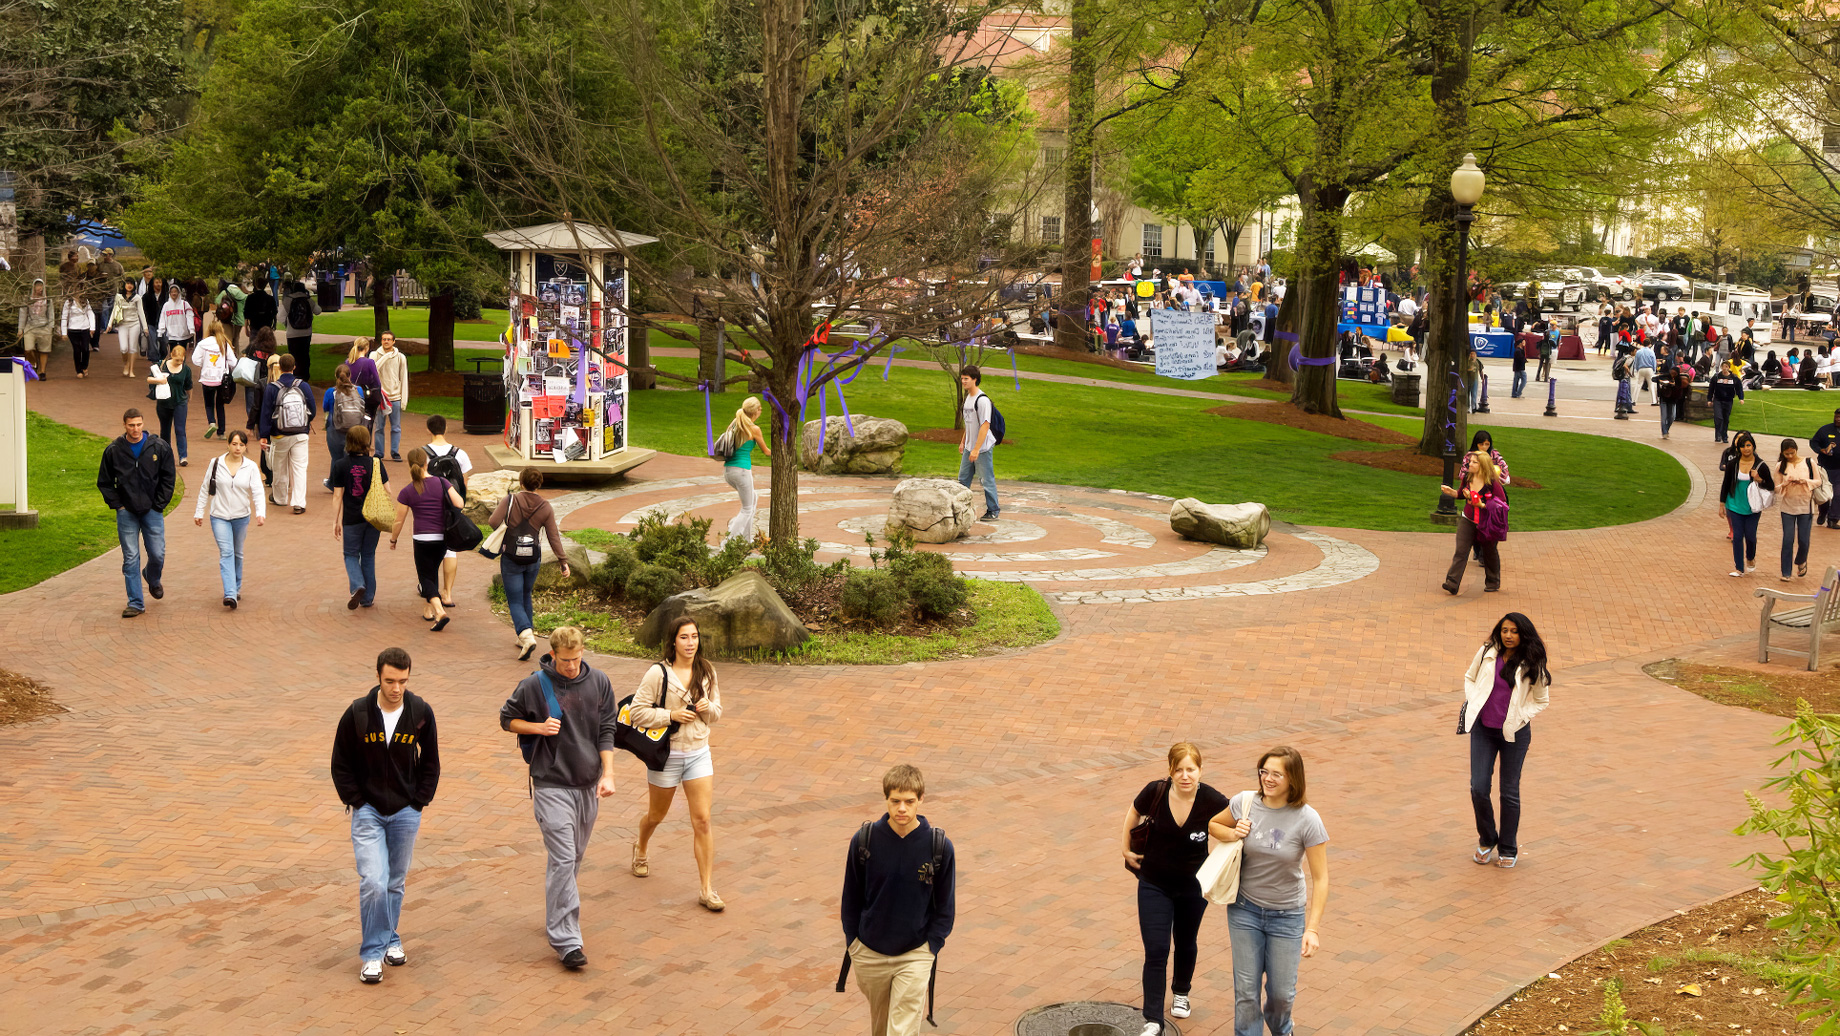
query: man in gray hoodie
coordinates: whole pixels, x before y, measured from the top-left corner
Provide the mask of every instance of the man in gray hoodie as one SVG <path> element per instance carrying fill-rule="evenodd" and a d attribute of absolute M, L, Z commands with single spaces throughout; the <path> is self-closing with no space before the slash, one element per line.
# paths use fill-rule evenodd
<path fill-rule="evenodd" d="M 598 813 L 599 799 L 615 794 L 612 769 L 618 706 L 607 676 L 589 667 L 583 658 L 583 638 L 580 629 L 564 625 L 549 636 L 551 652 L 542 658 L 539 671 L 521 681 L 500 711 L 501 729 L 517 734 L 529 765 L 534 813 L 547 850 L 546 891 L 546 927 L 548 939 L 565 967 L 576 970 L 587 964 L 579 926 L 578 874 Z"/>
<path fill-rule="evenodd" d="M 32 363 L 41 378 L 47 374 L 57 333 L 56 320 L 58 314 L 47 294 L 46 283 L 41 277 L 33 281 L 31 297 L 18 310 L 18 332 L 27 361 Z"/>

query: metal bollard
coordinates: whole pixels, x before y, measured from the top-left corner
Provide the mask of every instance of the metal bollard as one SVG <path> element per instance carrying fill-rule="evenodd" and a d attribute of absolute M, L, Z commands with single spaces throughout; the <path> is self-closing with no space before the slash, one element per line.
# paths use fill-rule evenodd
<path fill-rule="evenodd" d="M 1488 400 L 1488 375 L 1482 374 L 1481 389 L 1479 405 L 1476 412 L 1485 414 L 1490 412 Z"/>
<path fill-rule="evenodd" d="M 1559 416 L 1556 407 L 1556 378 L 1549 376 L 1548 380 L 1549 388 L 1549 397 L 1544 416 Z"/>

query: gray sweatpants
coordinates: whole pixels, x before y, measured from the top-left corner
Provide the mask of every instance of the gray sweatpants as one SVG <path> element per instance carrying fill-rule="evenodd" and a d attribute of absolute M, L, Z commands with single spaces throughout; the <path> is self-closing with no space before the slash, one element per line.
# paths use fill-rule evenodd
<path fill-rule="evenodd" d="M 577 878 L 598 812 L 597 788 L 592 785 L 582 788 L 535 787 L 532 793 L 534 813 L 544 841 L 548 857 L 545 888 L 547 937 L 559 957 L 583 946 L 580 932 Z"/>

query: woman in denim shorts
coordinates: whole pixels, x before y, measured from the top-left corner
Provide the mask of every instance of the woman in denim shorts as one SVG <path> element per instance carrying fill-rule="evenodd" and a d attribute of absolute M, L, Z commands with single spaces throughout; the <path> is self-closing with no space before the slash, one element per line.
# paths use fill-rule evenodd
<path fill-rule="evenodd" d="M 649 801 L 633 850 L 631 872 L 641 878 L 649 875 L 647 849 L 652 835 L 668 814 L 677 786 L 683 786 L 691 818 L 695 858 L 700 881 L 699 904 L 713 912 L 721 912 L 726 906 L 713 887 L 713 834 L 710 819 L 713 791 L 713 766 L 709 744 L 710 726 L 720 718 L 722 710 L 714 667 L 700 652 L 700 635 L 695 620 L 684 615 L 673 622 L 665 638 L 662 662 L 648 669 L 634 694 L 629 721 L 640 729 L 655 729 L 675 722 L 668 761 L 662 771 L 648 771 Z"/>

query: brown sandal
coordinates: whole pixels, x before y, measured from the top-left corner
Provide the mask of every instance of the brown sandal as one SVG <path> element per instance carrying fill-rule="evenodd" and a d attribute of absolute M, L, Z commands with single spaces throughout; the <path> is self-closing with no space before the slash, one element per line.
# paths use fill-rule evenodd
<path fill-rule="evenodd" d="M 631 873 L 638 877 L 649 877 L 649 866 L 646 857 L 639 853 L 639 844 L 634 842 L 632 852 Z"/>

